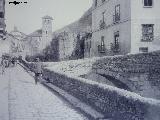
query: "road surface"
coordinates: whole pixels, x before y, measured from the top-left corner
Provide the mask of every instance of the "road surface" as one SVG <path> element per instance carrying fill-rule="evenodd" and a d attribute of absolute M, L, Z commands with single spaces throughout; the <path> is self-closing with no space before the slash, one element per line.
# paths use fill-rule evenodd
<path fill-rule="evenodd" d="M 80 113 L 72 107 L 58 96 L 50 91 L 42 85 L 40 84 L 35 85 L 33 77 L 28 74 L 22 67 L 18 66 L 17 67 L 9 68 L 6 71 L 5 75 L 0 75 L 0 120 L 88 120 L 84 115 Z"/>

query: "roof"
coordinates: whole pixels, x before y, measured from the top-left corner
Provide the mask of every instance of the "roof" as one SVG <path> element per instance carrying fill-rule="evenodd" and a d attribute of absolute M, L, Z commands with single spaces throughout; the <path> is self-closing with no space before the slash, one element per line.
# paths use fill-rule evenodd
<path fill-rule="evenodd" d="M 27 35 L 22 32 L 18 31 L 19 30 L 15 27 L 14 26 L 14 30 L 9 33 L 10 37 L 12 34 L 12 38 L 14 35 L 14 38 L 16 38 L 20 40 L 26 37 L 26 36 Z"/>
<path fill-rule="evenodd" d="M 49 19 L 53 20 L 54 19 L 50 16 L 46 15 L 47 16 L 42 17 L 42 19 Z"/>
<path fill-rule="evenodd" d="M 26 36 L 23 40 L 26 40 L 31 37 L 42 37 L 42 29 L 39 29 Z"/>

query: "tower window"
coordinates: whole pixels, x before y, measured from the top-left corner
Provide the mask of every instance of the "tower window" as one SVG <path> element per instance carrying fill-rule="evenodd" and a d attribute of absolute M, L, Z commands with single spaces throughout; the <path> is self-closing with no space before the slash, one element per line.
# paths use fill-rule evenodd
<path fill-rule="evenodd" d="M 147 7 L 151 7 L 153 4 L 153 0 L 144 0 L 144 6 Z"/>
<path fill-rule="evenodd" d="M 95 7 L 97 7 L 98 2 L 99 1 L 95 0 Z"/>
<path fill-rule="evenodd" d="M 47 34 L 48 34 L 47 30 L 46 33 Z"/>
<path fill-rule="evenodd" d="M 4 18 L 4 13 L 2 12 L 0 12 L 0 18 Z"/>
<path fill-rule="evenodd" d="M 106 2 L 104 1 L 106 0 L 102 0 L 102 3 Z"/>
<path fill-rule="evenodd" d="M 3 30 L 0 30 L 0 33 L 3 33 Z"/>

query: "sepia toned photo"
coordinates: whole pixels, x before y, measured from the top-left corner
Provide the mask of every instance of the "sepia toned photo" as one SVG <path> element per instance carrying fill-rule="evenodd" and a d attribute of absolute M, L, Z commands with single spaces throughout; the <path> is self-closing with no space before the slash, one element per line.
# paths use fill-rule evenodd
<path fill-rule="evenodd" d="M 16 0 L 0 0 L 0 120 L 160 120 L 160 0 Z"/>

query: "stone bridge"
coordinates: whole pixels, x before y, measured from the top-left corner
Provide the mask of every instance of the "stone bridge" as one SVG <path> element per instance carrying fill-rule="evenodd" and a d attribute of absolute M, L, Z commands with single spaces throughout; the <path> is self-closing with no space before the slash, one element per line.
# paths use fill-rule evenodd
<path fill-rule="evenodd" d="M 158 99 L 160 99 L 160 52 L 155 52 L 151 53 L 147 53 L 132 55 L 121 56 L 111 57 L 105 57 L 96 61 L 92 66 L 92 71 L 88 76 L 88 77 L 93 78 L 90 76 L 94 76 L 94 78 L 100 76 L 104 77 L 113 84 L 117 87 L 120 88 L 125 89 L 130 91 L 135 92 L 145 97 L 150 97 Z M 101 79 L 98 80 L 101 81 Z"/>

